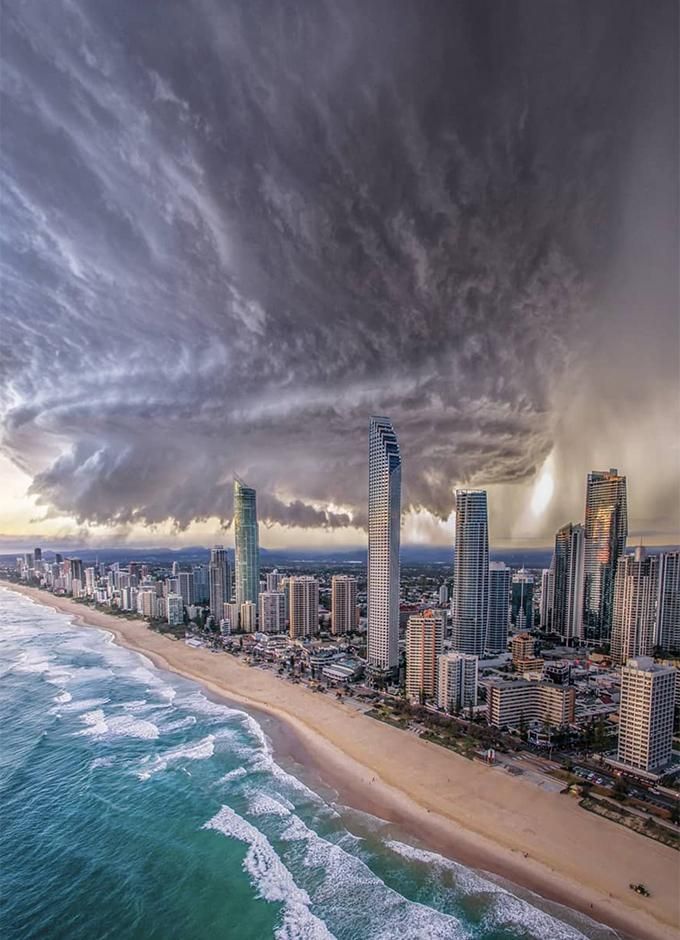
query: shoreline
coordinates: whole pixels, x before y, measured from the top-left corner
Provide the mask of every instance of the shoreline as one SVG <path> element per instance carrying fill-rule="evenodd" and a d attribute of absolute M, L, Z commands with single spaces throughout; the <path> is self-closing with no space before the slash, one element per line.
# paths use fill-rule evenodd
<path fill-rule="evenodd" d="M 237 703 L 274 720 L 274 756 L 280 751 L 304 770 L 304 775 L 336 794 L 338 805 L 374 816 L 391 824 L 426 848 L 483 873 L 488 873 L 612 928 L 625 936 L 663 940 L 678 936 L 678 883 L 680 860 L 676 851 L 582 810 L 571 797 L 543 791 L 532 784 L 463 757 L 370 718 L 343 703 L 280 679 L 271 671 L 247 666 L 234 656 L 192 648 L 148 629 L 145 621 L 124 619 L 27 586 L 2 582 L 1 586 L 72 617 L 80 625 L 106 630 L 121 645 L 147 656 L 156 666 L 195 681 L 222 700 Z M 651 886 L 651 900 L 631 893 L 628 884 L 639 880 Z"/>

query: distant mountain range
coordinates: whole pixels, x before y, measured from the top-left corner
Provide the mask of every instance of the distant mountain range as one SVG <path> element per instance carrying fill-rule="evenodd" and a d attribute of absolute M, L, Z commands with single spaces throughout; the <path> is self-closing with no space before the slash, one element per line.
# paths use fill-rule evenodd
<path fill-rule="evenodd" d="M 172 549 L 165 547 L 149 548 L 116 547 L 94 549 L 90 547 L 64 549 L 62 553 L 65 557 L 77 557 L 87 562 L 98 560 L 105 563 L 136 561 L 159 565 L 169 564 L 175 561 L 185 564 L 199 564 L 208 562 L 210 550 L 202 545 L 177 549 Z M 365 565 L 367 554 L 365 546 L 352 549 L 322 549 L 318 548 L 298 549 L 260 549 L 261 562 L 264 567 L 311 564 L 352 564 Z M 401 549 L 401 565 L 452 565 L 453 549 L 445 546 L 404 545 Z M 528 549 L 491 549 L 491 560 L 502 561 L 514 567 L 523 565 L 529 568 L 540 568 L 549 566 L 552 549 L 548 547 Z M 0 554 L 0 563 L 11 564 L 20 552 Z M 656 546 L 649 549 L 652 554 L 665 550 L 677 550 L 677 546 Z M 43 558 L 54 558 L 54 550 L 43 549 Z M 233 550 L 228 548 L 228 554 L 233 557 Z"/>

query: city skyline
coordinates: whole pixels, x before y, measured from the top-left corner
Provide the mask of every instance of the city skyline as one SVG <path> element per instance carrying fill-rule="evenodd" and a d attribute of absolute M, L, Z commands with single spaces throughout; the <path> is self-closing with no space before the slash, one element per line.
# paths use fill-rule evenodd
<path fill-rule="evenodd" d="M 456 487 L 488 489 L 491 539 L 498 545 L 548 545 L 557 527 L 580 512 L 583 476 L 593 467 L 622 466 L 636 485 L 629 504 L 630 536 L 661 545 L 679 542 L 678 475 L 677 142 L 673 4 L 658 4 L 656 17 L 634 2 L 624 22 L 613 2 L 578 4 L 579 17 L 530 7 L 492 11 L 483 4 L 405 5 L 398 18 L 380 1 L 373 12 L 352 2 L 333 9 L 305 5 L 302 33 L 280 15 L 259 16 L 258 4 L 171 4 L 158 24 L 154 8 L 123 0 L 110 9 L 76 0 L 69 4 L 10 4 L 3 36 L 4 71 L 8 78 L 2 156 L 6 185 L 2 381 L 0 385 L 0 532 L 7 545 L 59 536 L 97 544 L 212 544 L 232 515 L 231 475 L 239 474 L 257 489 L 268 546 L 353 545 L 364 540 L 365 415 L 389 413 L 398 429 L 404 460 L 404 542 L 447 543 Z M 299 82 L 285 67 L 291 61 L 302 71 Z"/>

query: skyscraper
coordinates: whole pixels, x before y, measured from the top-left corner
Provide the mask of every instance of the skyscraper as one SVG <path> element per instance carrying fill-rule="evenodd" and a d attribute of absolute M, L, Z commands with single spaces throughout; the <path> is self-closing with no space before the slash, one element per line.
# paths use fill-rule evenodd
<path fill-rule="evenodd" d="M 234 478 L 234 513 L 236 602 L 240 605 L 249 600 L 256 605 L 259 591 L 259 544 L 255 489 L 245 485 L 239 478 Z"/>
<path fill-rule="evenodd" d="M 541 591 L 539 615 L 541 631 L 550 632 L 552 629 L 552 620 L 554 589 L 554 570 L 555 560 L 553 555 L 550 567 L 542 570 L 541 581 Z"/>
<path fill-rule="evenodd" d="M 659 590 L 657 608 L 655 638 L 655 644 L 664 650 L 675 653 L 680 653 L 680 551 L 663 553 L 660 557 L 659 574 Z"/>
<path fill-rule="evenodd" d="M 489 567 L 489 610 L 485 646 L 485 651 L 494 653 L 504 652 L 507 647 L 511 574 L 510 568 L 504 562 L 490 562 Z"/>
<path fill-rule="evenodd" d="M 398 440 L 390 420 L 385 417 L 371 416 L 369 423 L 368 555 L 368 580 L 367 597 L 368 603 L 367 654 L 369 670 L 375 674 L 394 673 L 398 667 L 399 611 L 399 589 L 400 569 L 399 565 L 401 494 L 401 461 Z"/>
<path fill-rule="evenodd" d="M 658 556 L 647 557 L 644 547 L 639 546 L 633 554 L 624 555 L 619 559 L 615 577 L 611 640 L 611 655 L 613 664 L 623 665 L 630 659 L 652 655 L 654 644 L 654 633 L 658 592 L 659 560 Z"/>
<path fill-rule="evenodd" d="M 177 578 L 178 578 L 179 592 L 181 595 L 185 606 L 193 605 L 195 600 L 194 585 L 194 573 L 191 571 L 179 571 Z"/>
<path fill-rule="evenodd" d="M 621 695 L 619 729 L 618 760 L 634 769 L 651 772 L 661 769 L 670 761 L 672 754 L 673 724 L 676 675 L 676 669 L 671 666 L 656 665 L 649 657 L 638 657 L 628 661 L 621 671 Z"/>
<path fill-rule="evenodd" d="M 619 475 L 615 468 L 608 471 L 592 471 L 587 478 L 585 514 L 585 539 L 584 625 L 587 637 L 607 639 L 610 635 L 612 617 L 614 581 L 618 559 L 625 552 L 627 535 L 627 508 L 626 477 Z"/>
<path fill-rule="evenodd" d="M 409 700 L 416 703 L 434 699 L 436 694 L 438 661 L 443 649 L 444 613 L 438 610 L 427 610 L 422 613 L 409 616 L 406 637 L 406 695 Z"/>
<path fill-rule="evenodd" d="M 454 650 L 479 655 L 483 654 L 488 624 L 489 585 L 489 566 L 487 496 L 484 490 L 457 490 L 456 496 L 455 549 L 452 624 L 452 641 Z"/>
<path fill-rule="evenodd" d="M 311 636 L 318 632 L 319 618 L 319 585 L 317 579 L 311 576 L 295 576 L 288 579 L 290 620 L 289 627 L 290 638 L 295 638 Z"/>
<path fill-rule="evenodd" d="M 534 626 L 533 601 L 534 577 L 522 567 L 513 577 L 511 588 L 510 619 L 514 629 L 520 631 L 531 631 Z"/>
<path fill-rule="evenodd" d="M 227 553 L 222 545 L 217 545 L 212 550 L 208 569 L 209 591 L 209 600 L 210 612 L 218 622 L 222 616 L 224 603 L 230 601 L 230 586 L 231 580 Z"/>
<path fill-rule="evenodd" d="M 551 632 L 559 634 L 567 644 L 583 638 L 583 604 L 585 548 L 584 543 L 584 526 L 569 523 L 559 529 L 556 534 L 553 561 L 553 599 Z"/>
<path fill-rule="evenodd" d="M 333 635 L 339 635 L 354 631 L 357 625 L 357 581 L 355 577 L 344 575 L 333 575 L 332 580 L 331 631 Z"/>
<path fill-rule="evenodd" d="M 280 592 L 281 586 L 282 576 L 276 568 L 266 574 L 266 592 Z"/>

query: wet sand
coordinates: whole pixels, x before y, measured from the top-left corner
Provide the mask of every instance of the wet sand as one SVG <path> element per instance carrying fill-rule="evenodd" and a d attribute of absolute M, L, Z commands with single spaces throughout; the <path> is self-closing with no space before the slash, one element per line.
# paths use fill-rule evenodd
<path fill-rule="evenodd" d="M 491 872 L 550 900 L 583 913 L 633 938 L 677 939 L 680 922 L 680 853 L 580 808 L 573 797 L 547 791 L 495 768 L 490 768 L 363 715 L 350 706 L 278 678 L 272 671 L 249 667 L 234 656 L 197 649 L 149 630 L 145 623 L 114 616 L 35 589 L 13 584 L 10 588 L 78 619 L 83 624 L 108 630 L 120 644 L 147 655 L 156 665 L 197 681 L 213 693 L 278 719 L 269 730 L 276 753 L 302 766 L 309 778 L 336 793 L 339 803 L 393 823 L 425 847 L 471 867 Z M 629 883 L 645 882 L 653 896 L 644 899 L 630 890 Z"/>

